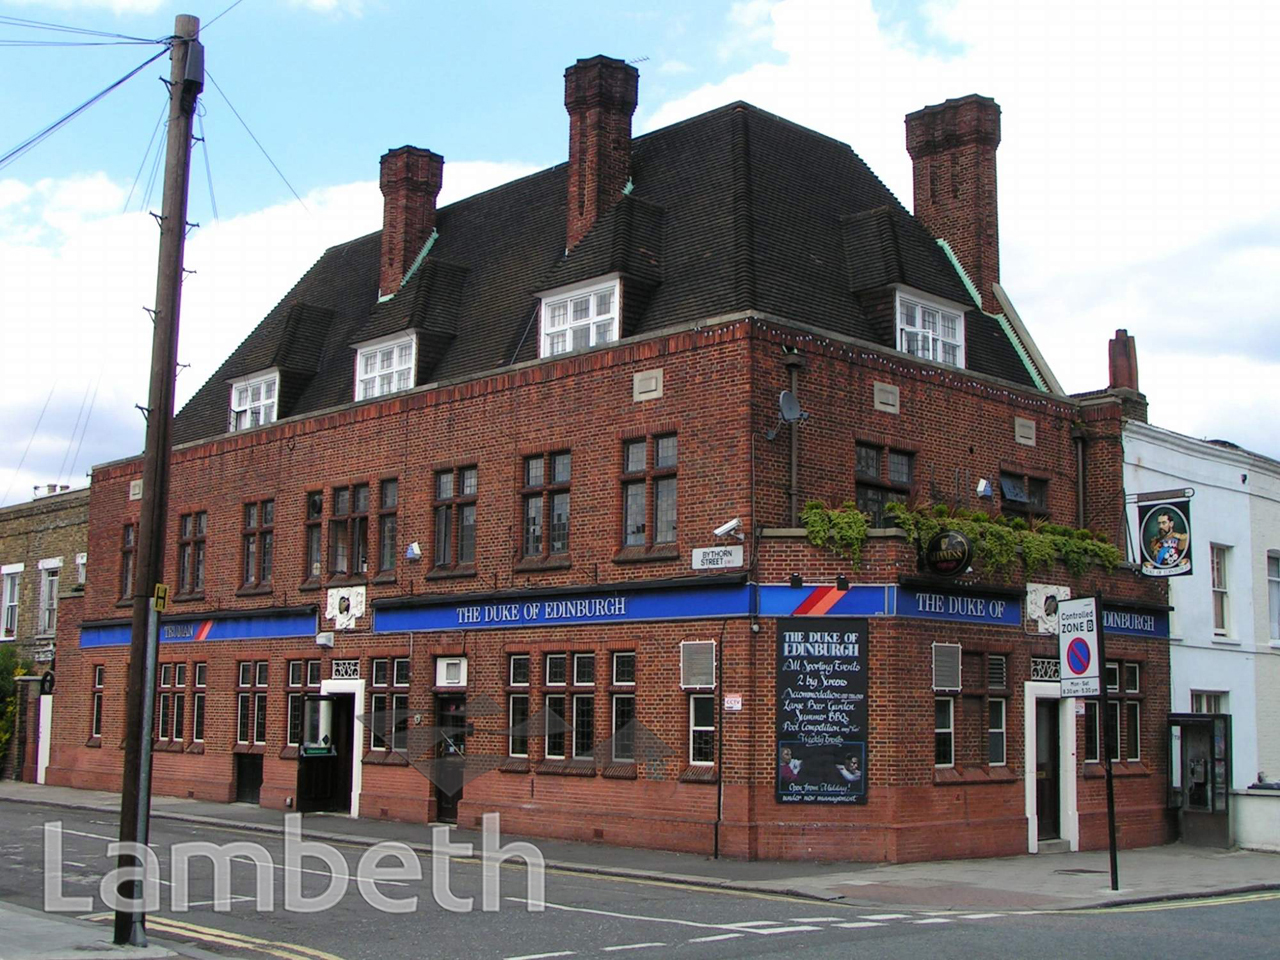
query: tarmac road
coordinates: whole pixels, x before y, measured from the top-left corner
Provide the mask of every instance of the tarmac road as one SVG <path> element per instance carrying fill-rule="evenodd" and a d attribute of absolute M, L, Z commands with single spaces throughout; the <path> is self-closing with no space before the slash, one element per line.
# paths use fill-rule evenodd
<path fill-rule="evenodd" d="M 545 911 L 528 912 L 528 872 L 519 864 L 500 868 L 497 910 L 482 910 L 483 868 L 474 857 L 449 860 L 447 894 L 473 899 L 471 912 L 455 912 L 438 905 L 432 892 L 446 898 L 443 877 L 433 877 L 431 855 L 414 854 L 423 878 L 371 882 L 372 868 L 359 866 L 367 843 L 333 843 L 352 876 L 336 906 L 314 914 L 283 910 L 287 873 L 307 896 L 316 896 L 331 884 L 327 866 L 316 858 L 286 863 L 282 838 L 229 825 L 217 827 L 156 819 L 152 823 L 152 840 L 161 862 L 161 909 L 149 918 L 150 935 L 194 956 L 275 957 L 291 960 L 462 958 L 469 960 L 548 960 L 555 957 L 674 957 L 704 960 L 733 957 L 973 958 L 978 957 L 1157 957 L 1202 958 L 1280 956 L 1280 891 L 1262 891 L 1189 901 L 1063 912 L 889 910 L 756 892 L 719 890 L 649 879 L 605 877 L 552 869 L 546 873 Z M 45 822 L 63 822 L 63 895 L 95 897 L 91 908 L 80 913 L 109 928 L 112 917 L 97 897 L 101 876 L 115 864 L 104 855 L 117 823 L 107 814 L 1 801 L 0 900 L 40 909 L 43 901 Z M 213 867 L 204 859 L 193 860 L 188 911 L 174 912 L 170 845 L 192 840 L 258 843 L 270 855 L 274 912 L 255 910 L 256 868 L 249 859 L 231 861 L 229 913 L 214 911 Z M 396 914 L 375 910 L 361 894 L 358 878 L 390 899 L 419 898 L 413 912 Z M 24 945 L 8 942 L 0 929 L 0 958 L 18 956 Z"/>

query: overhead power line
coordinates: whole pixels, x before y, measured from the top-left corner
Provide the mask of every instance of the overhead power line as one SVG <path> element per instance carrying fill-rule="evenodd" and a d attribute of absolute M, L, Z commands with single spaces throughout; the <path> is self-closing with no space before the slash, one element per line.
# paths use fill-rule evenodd
<path fill-rule="evenodd" d="M 224 16 L 230 12 L 244 0 L 235 0 L 230 5 L 202 26 L 202 32 L 206 31 L 215 23 Z"/>
<path fill-rule="evenodd" d="M 232 104 L 227 96 L 210 72 L 206 68 L 205 75 L 215 88 L 267 160 L 304 209 L 310 212 L 305 203 L 260 142 Z"/>
<path fill-rule="evenodd" d="M 113 83 L 51 124 L 10 150 L 0 157 L 0 171 L 80 114 L 156 60 L 165 55 L 168 50 L 167 46 Z"/>
<path fill-rule="evenodd" d="M 108 32 L 16 17 L 9 15 L 0 15 L 0 25 L 67 33 L 143 43 L 160 43 L 167 42 L 169 38 L 144 38 L 117 33 Z"/>

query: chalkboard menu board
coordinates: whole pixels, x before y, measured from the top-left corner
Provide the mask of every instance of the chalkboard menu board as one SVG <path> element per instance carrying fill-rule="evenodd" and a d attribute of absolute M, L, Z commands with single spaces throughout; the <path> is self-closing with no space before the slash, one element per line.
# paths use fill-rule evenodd
<path fill-rule="evenodd" d="M 778 620 L 776 711 L 776 800 L 780 803 L 865 803 L 867 790 L 867 693 L 866 652 L 868 620 L 864 618 L 831 618 L 791 618 Z"/>

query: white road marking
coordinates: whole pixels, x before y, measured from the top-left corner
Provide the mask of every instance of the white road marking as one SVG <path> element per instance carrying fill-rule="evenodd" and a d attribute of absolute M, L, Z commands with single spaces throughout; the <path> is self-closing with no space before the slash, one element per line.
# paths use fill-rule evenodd
<path fill-rule="evenodd" d="M 894 913 L 884 913 L 886 914 L 864 915 L 860 915 L 861 919 L 866 920 L 885 920 L 906 919 L 910 916 L 908 914 Z"/>
<path fill-rule="evenodd" d="M 589 908 L 565 906 L 547 901 L 544 905 L 546 909 L 550 909 L 623 919 L 654 922 L 714 930 L 733 930 L 738 928 L 731 924 L 719 924 L 672 918 L 639 915 Z M 526 898 L 507 897 L 508 902 L 527 903 Z M 754 933 L 763 932 L 746 927 L 745 932 Z"/>
<path fill-rule="evenodd" d="M 878 927 L 886 924 L 873 921 L 858 921 L 856 922 L 843 922 L 834 924 L 837 927 L 847 929 L 858 929 Z"/>
<path fill-rule="evenodd" d="M 505 960 L 546 960 L 546 958 L 550 958 L 570 956 L 574 955 L 574 951 L 559 951 L 551 952 L 507 957 Z"/>
<path fill-rule="evenodd" d="M 730 933 L 726 934 L 713 935 L 690 939 L 686 942 L 693 943 L 705 943 L 733 939 L 742 937 L 745 934 L 737 933 Z"/>
<path fill-rule="evenodd" d="M 668 946 L 665 942 L 648 942 L 640 943 L 609 946 L 601 948 L 603 952 L 609 952 L 633 950 Z"/>
<path fill-rule="evenodd" d="M 224 901 L 212 900 L 200 901 L 191 902 L 186 905 L 190 908 L 215 905 Z M 231 895 L 227 902 L 231 903 L 238 902 L 255 902 L 255 897 L 239 895 Z"/>
<path fill-rule="evenodd" d="M 117 841 L 119 838 L 78 831 L 63 827 L 61 833 L 113 842 Z"/>
<path fill-rule="evenodd" d="M 63 863 L 65 865 L 77 867 L 82 868 L 86 868 L 87 864 L 75 861 L 68 860 L 64 860 Z M 21 859 L 20 857 L 15 859 Z"/>
<path fill-rule="evenodd" d="M 970 919 L 974 920 L 981 919 L 1001 917 L 1005 915 L 1001 913 L 974 913 L 976 914 L 960 915 L 960 919 Z"/>
<path fill-rule="evenodd" d="M 798 923 L 811 923 L 834 922 L 841 920 L 841 917 L 834 917 L 825 916 L 821 917 L 809 917 L 791 918 L 791 922 Z"/>
<path fill-rule="evenodd" d="M 822 928 L 816 926 L 803 924 L 795 925 L 781 925 L 779 921 L 765 920 L 746 921 L 724 924 L 723 926 L 730 929 L 741 929 L 753 933 L 767 935 L 790 932 L 814 931 Z"/>
<path fill-rule="evenodd" d="M 911 923 L 918 924 L 941 924 L 953 922 L 951 919 L 940 917 L 929 917 L 931 918 L 919 919 L 910 921 Z"/>

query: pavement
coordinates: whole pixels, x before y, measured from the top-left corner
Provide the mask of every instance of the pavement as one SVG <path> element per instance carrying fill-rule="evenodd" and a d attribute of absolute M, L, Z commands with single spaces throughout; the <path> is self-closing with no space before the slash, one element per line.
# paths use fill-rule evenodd
<path fill-rule="evenodd" d="M 1205 897 L 1280 888 L 1280 854 L 1196 847 L 1180 843 L 1118 852 L 1120 889 L 1111 890 L 1107 851 L 1071 852 L 972 860 L 951 860 L 904 864 L 881 864 L 728 860 L 696 855 L 535 838 L 549 869 L 693 885 L 704 888 L 779 894 L 898 910 L 959 911 L 1055 911 L 1105 907 L 1138 902 Z M 102 927 L 0 904 L 0 930 L 11 924 L 46 924 L 49 933 L 33 940 L 46 952 L 6 955 L 3 960 L 49 960 L 61 956 L 138 958 L 174 955 L 164 948 L 118 948 L 106 943 Z M 247 804 L 226 804 L 157 796 L 152 800 L 152 818 L 280 834 L 283 813 Z M 426 854 L 431 848 L 432 826 L 308 813 L 302 833 L 309 839 L 370 844 L 385 840 L 399 840 Z M 118 815 L 119 793 L 0 781 L 0 800 Z M 480 844 L 479 831 L 450 828 L 450 841 Z"/>

